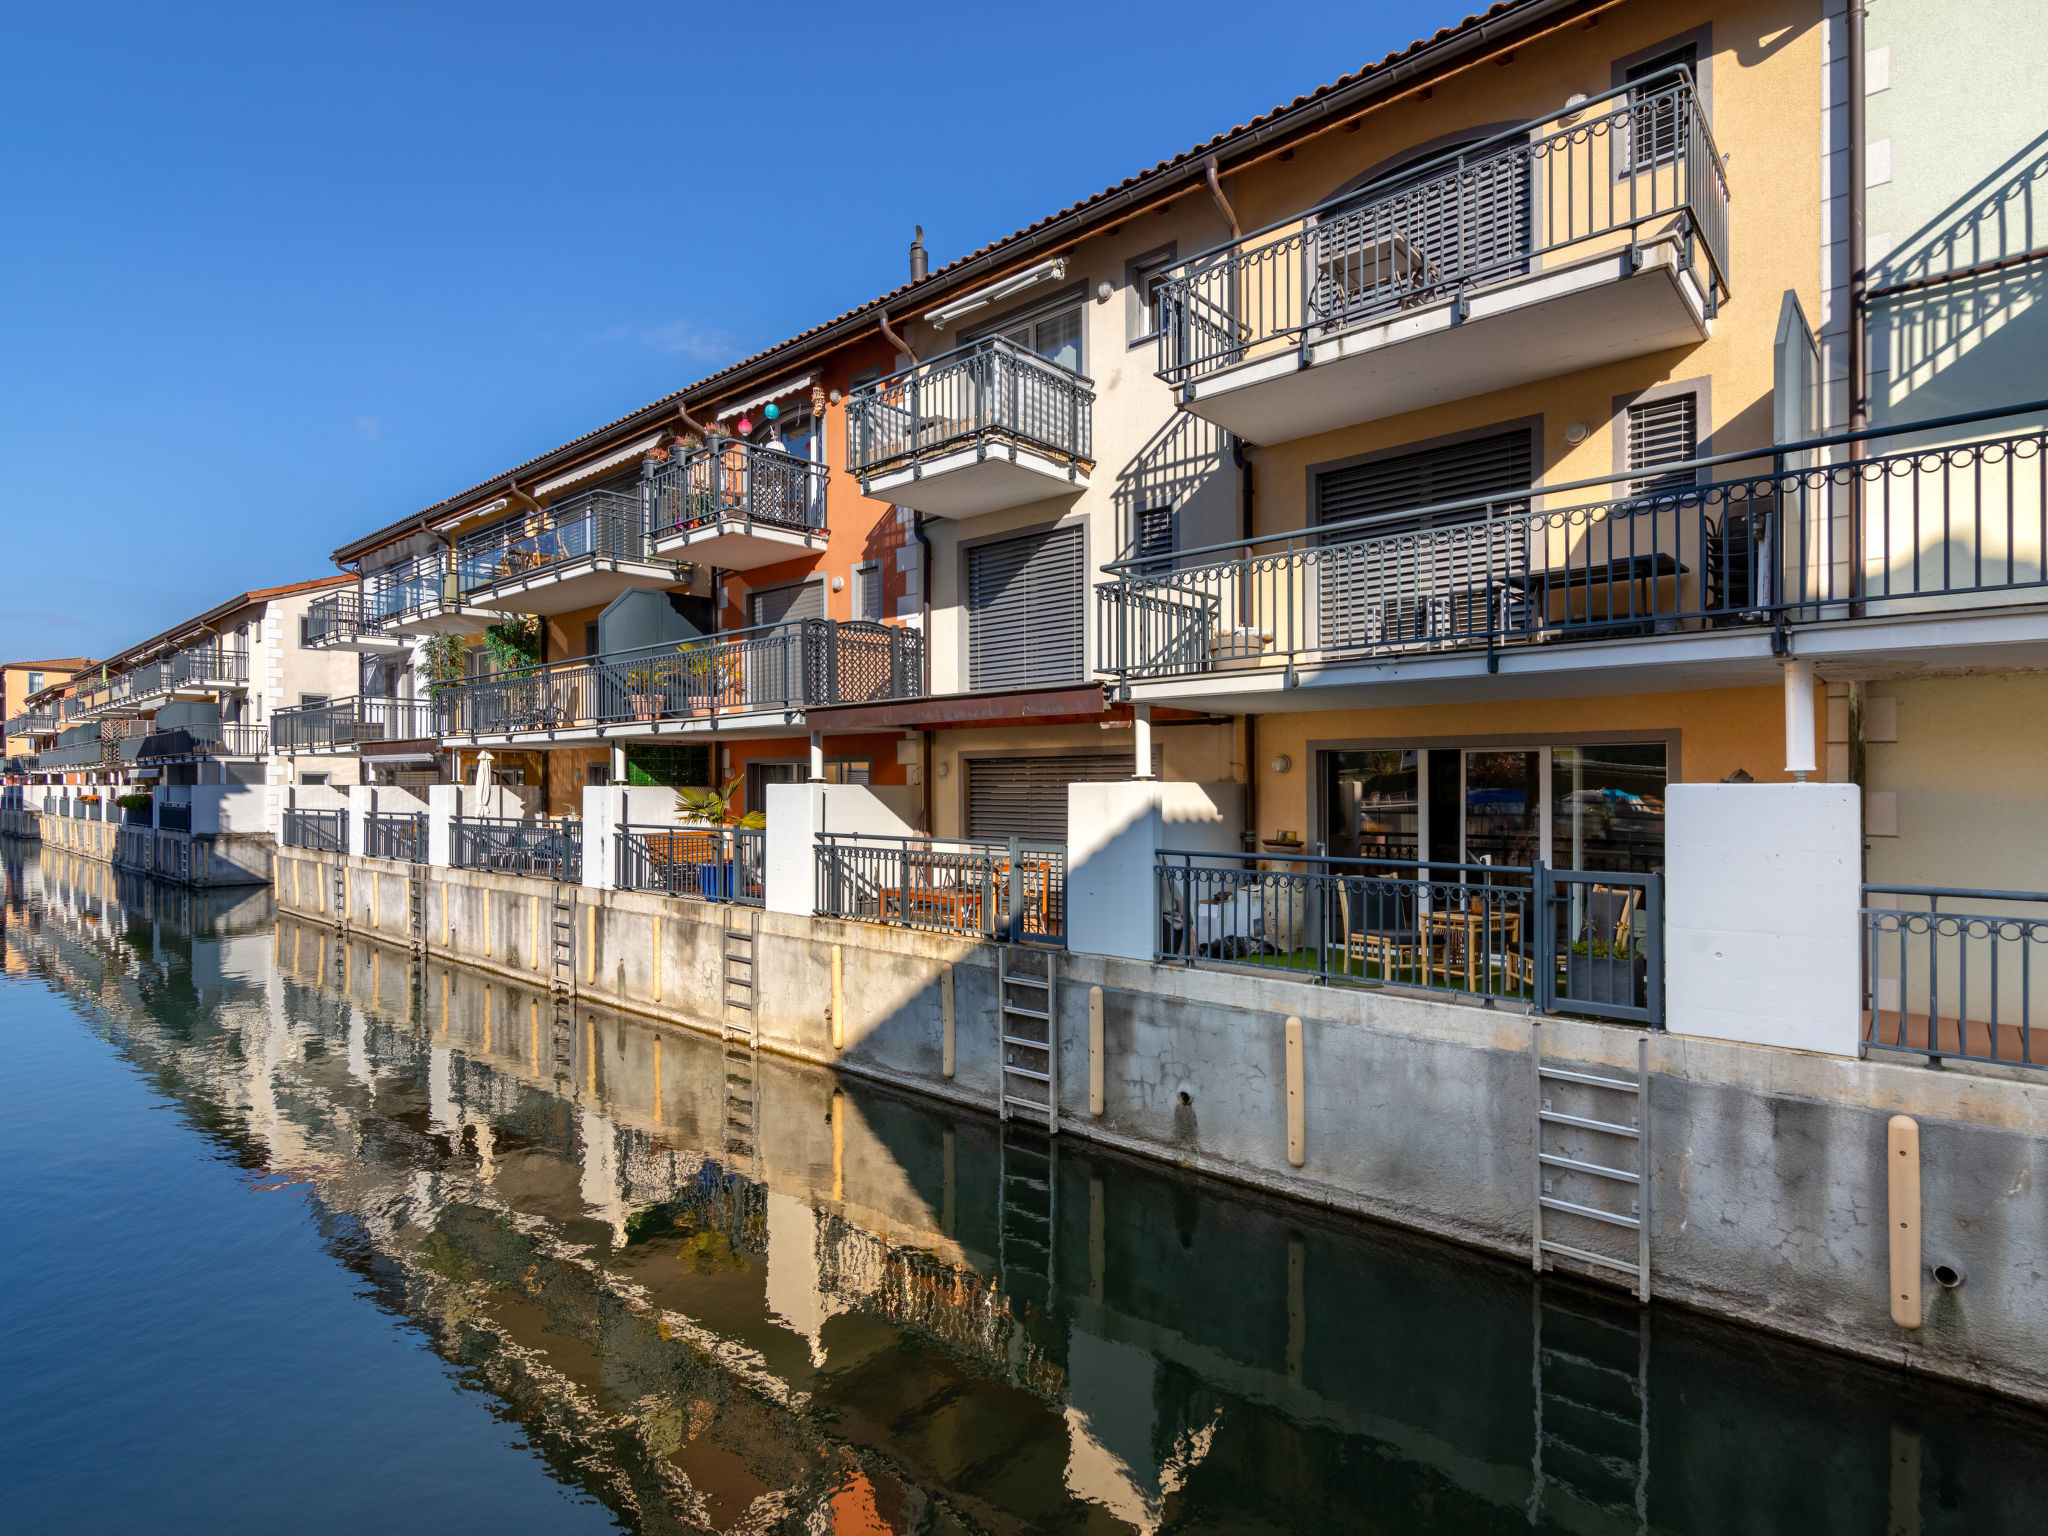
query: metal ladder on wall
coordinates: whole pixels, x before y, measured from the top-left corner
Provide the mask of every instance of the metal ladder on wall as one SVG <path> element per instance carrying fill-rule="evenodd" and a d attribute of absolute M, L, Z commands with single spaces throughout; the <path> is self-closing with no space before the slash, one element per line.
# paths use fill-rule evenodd
<path fill-rule="evenodd" d="M 416 959 L 424 958 L 427 946 L 426 931 L 426 884 L 418 866 L 409 866 L 406 875 L 406 900 L 408 941 L 410 950 Z"/>
<path fill-rule="evenodd" d="M 551 1035 L 555 1076 L 558 1082 L 574 1076 L 574 1028 L 573 1007 L 576 990 L 574 888 L 557 881 L 550 886 L 550 972 L 549 985 L 552 1014 Z"/>
<path fill-rule="evenodd" d="M 1642 1309 L 1626 1321 L 1588 1295 L 1548 1295 L 1540 1278 L 1534 1286 L 1532 1311 L 1534 1413 L 1531 1493 L 1526 1511 L 1532 1528 L 1548 1522 L 1578 1530 L 1602 1525 L 1647 1534 L 1650 1451 L 1649 1396 L 1650 1314 Z"/>
<path fill-rule="evenodd" d="M 1003 1122 L 1019 1114 L 1035 1117 L 1049 1136 L 1058 1133 L 1058 1059 L 1056 950 L 1037 949 L 1044 969 L 1038 975 L 1016 967 L 1025 950 L 1011 943 L 998 947 L 999 1109 Z"/>
<path fill-rule="evenodd" d="M 1041 1317 L 1050 1314 L 1056 1294 L 1055 1242 L 1057 1230 L 1057 1142 L 1050 1133 L 1018 1122 L 999 1125 L 998 1227 L 996 1276 L 1004 1294 L 1020 1312 L 1037 1308 Z"/>
<path fill-rule="evenodd" d="M 721 905 L 721 1023 L 724 1081 L 724 1148 L 728 1157 L 757 1168 L 759 1156 L 758 1125 L 759 1046 L 755 1011 L 759 911 L 728 902 Z"/>
<path fill-rule="evenodd" d="M 333 868 L 332 891 L 332 911 L 337 927 L 345 932 L 349 926 L 348 889 L 346 855 L 339 855 Z"/>
<path fill-rule="evenodd" d="M 1592 1267 L 1596 1274 L 1627 1273 L 1639 1302 L 1650 1300 L 1650 1110 L 1646 1036 L 1638 1039 L 1636 1077 L 1548 1065 L 1543 1058 L 1541 1025 L 1532 1028 L 1530 1054 L 1535 1100 L 1533 1135 L 1535 1189 L 1531 1263 L 1540 1275 L 1552 1256 L 1565 1256 Z M 1624 1231 L 1632 1236 L 1628 1252 L 1598 1247 Z M 1555 1217 L 1577 1242 L 1552 1235 Z"/>

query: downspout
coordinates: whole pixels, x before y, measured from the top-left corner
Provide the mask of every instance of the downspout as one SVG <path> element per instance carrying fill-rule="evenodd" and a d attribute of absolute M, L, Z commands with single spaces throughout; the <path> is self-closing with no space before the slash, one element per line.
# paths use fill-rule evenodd
<path fill-rule="evenodd" d="M 923 694 L 929 698 L 933 647 L 931 628 L 934 560 L 933 546 L 924 528 L 924 512 L 914 510 L 913 535 L 922 548 L 921 565 L 921 621 L 923 677 L 921 683 Z M 920 731 L 921 745 L 921 775 L 923 830 L 927 837 L 934 835 L 932 777 L 932 733 L 928 728 Z"/>
<path fill-rule="evenodd" d="M 1256 716 L 1248 712 L 1242 717 L 1245 782 L 1245 811 L 1247 852 L 1256 853 L 1259 841 Z M 1255 493 L 1254 470 L 1242 439 L 1232 434 L 1232 458 L 1240 473 L 1241 536 L 1244 540 L 1244 557 L 1249 562 L 1255 530 Z M 1248 626 L 1251 621 L 1248 592 L 1245 583 L 1240 582 L 1240 626 Z"/>
<path fill-rule="evenodd" d="M 1217 157 L 1212 153 L 1205 161 L 1204 172 L 1208 190 L 1227 221 L 1233 241 L 1242 238 L 1241 228 L 1233 209 L 1220 185 Z"/>
<path fill-rule="evenodd" d="M 895 332 L 885 312 L 877 316 L 880 331 L 884 339 L 891 343 L 897 350 L 910 358 L 913 364 L 919 361 L 916 351 Z"/>
<path fill-rule="evenodd" d="M 1867 342 L 1866 143 L 1866 12 L 1862 0 L 1849 0 L 1847 11 L 1848 264 L 1847 345 L 1850 431 L 1865 430 L 1869 419 Z M 1859 786 L 1859 804 L 1867 804 L 1866 755 L 1863 746 L 1863 688 L 1853 683 L 1847 689 L 1849 779 Z M 1858 471 L 1851 468 L 1850 580 L 1858 585 L 1864 567 L 1862 490 Z M 1860 879 L 1869 880 L 1869 844 L 1859 835 Z M 1858 438 L 1848 446 L 1852 466 L 1864 456 L 1865 442 Z M 1863 606 L 1857 603 L 1850 612 L 1861 615 Z"/>

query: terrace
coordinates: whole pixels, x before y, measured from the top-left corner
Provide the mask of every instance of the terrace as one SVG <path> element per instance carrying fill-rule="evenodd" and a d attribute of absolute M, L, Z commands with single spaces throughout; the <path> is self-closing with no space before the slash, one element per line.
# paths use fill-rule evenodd
<path fill-rule="evenodd" d="M 700 562 L 724 569 L 747 570 L 824 548 L 827 539 L 825 497 L 828 470 L 824 464 L 728 438 L 714 437 L 704 446 L 686 451 L 648 477 L 653 551 L 660 555 Z"/>
<path fill-rule="evenodd" d="M 647 504 L 639 494 L 602 489 L 585 492 L 540 512 L 516 516 L 464 537 L 455 547 L 455 585 L 462 604 L 490 612 L 492 622 L 503 612 L 554 614 L 605 604 L 630 588 L 672 585 L 678 578 L 675 561 L 655 557 L 650 545 Z"/>

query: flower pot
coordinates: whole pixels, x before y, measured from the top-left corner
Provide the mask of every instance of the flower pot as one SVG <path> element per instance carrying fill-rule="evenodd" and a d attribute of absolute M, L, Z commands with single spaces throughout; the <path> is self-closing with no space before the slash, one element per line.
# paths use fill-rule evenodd
<path fill-rule="evenodd" d="M 1641 982 L 1646 976 L 1647 960 L 1625 955 L 1616 956 L 1571 954 L 1566 959 L 1566 990 L 1560 1001 L 1631 1007 L 1640 1006 Z"/>
<path fill-rule="evenodd" d="M 629 710 L 638 721 L 649 721 L 654 720 L 665 702 L 665 696 L 657 693 L 634 693 L 627 696 Z"/>

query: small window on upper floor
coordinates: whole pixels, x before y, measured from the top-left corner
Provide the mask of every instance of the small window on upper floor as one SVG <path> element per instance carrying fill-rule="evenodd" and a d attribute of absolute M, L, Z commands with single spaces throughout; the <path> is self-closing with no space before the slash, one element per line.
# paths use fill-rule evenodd
<path fill-rule="evenodd" d="M 330 701 L 330 695 L 322 693 L 301 693 L 298 697 L 299 707 L 309 707 L 327 705 Z"/>
<path fill-rule="evenodd" d="M 1697 73 L 1697 45 L 1689 44 L 1625 69 L 1624 80 L 1631 86 L 1644 82 L 1641 98 L 1631 107 L 1627 146 L 1619 157 L 1623 171 L 1641 170 L 1678 159 L 1684 150 L 1688 117 L 1682 113 L 1673 70 L 1682 67 Z"/>
<path fill-rule="evenodd" d="M 597 621 L 586 621 L 584 628 L 584 655 L 595 656 L 600 653 L 600 642 L 599 625 Z"/>
<path fill-rule="evenodd" d="M 1129 316 L 1130 328 L 1129 341 L 1134 344 L 1156 337 L 1161 327 L 1160 294 L 1167 275 L 1175 263 L 1174 253 L 1169 250 L 1131 262 L 1129 270 L 1130 300 Z"/>
<path fill-rule="evenodd" d="M 1137 568 L 1140 574 L 1151 576 L 1161 575 L 1171 570 L 1176 542 L 1172 507 L 1168 504 L 1139 510 L 1136 514 L 1134 532 L 1134 556 L 1142 562 Z"/>
<path fill-rule="evenodd" d="M 1632 471 L 1650 469 L 1662 464 L 1681 463 L 1697 457 L 1697 396 L 1689 393 L 1629 407 L 1627 425 L 1628 466 Z M 1632 484 L 1632 494 L 1644 495 L 1697 485 L 1697 470 L 1683 469 L 1636 479 Z"/>
<path fill-rule="evenodd" d="M 852 573 L 852 616 L 855 620 L 877 622 L 883 618 L 884 608 L 882 570 L 880 562 L 867 562 L 855 567 Z"/>
<path fill-rule="evenodd" d="M 43 674 L 39 672 L 29 672 L 27 676 L 27 692 L 31 695 L 40 692 L 44 685 L 43 680 Z"/>

